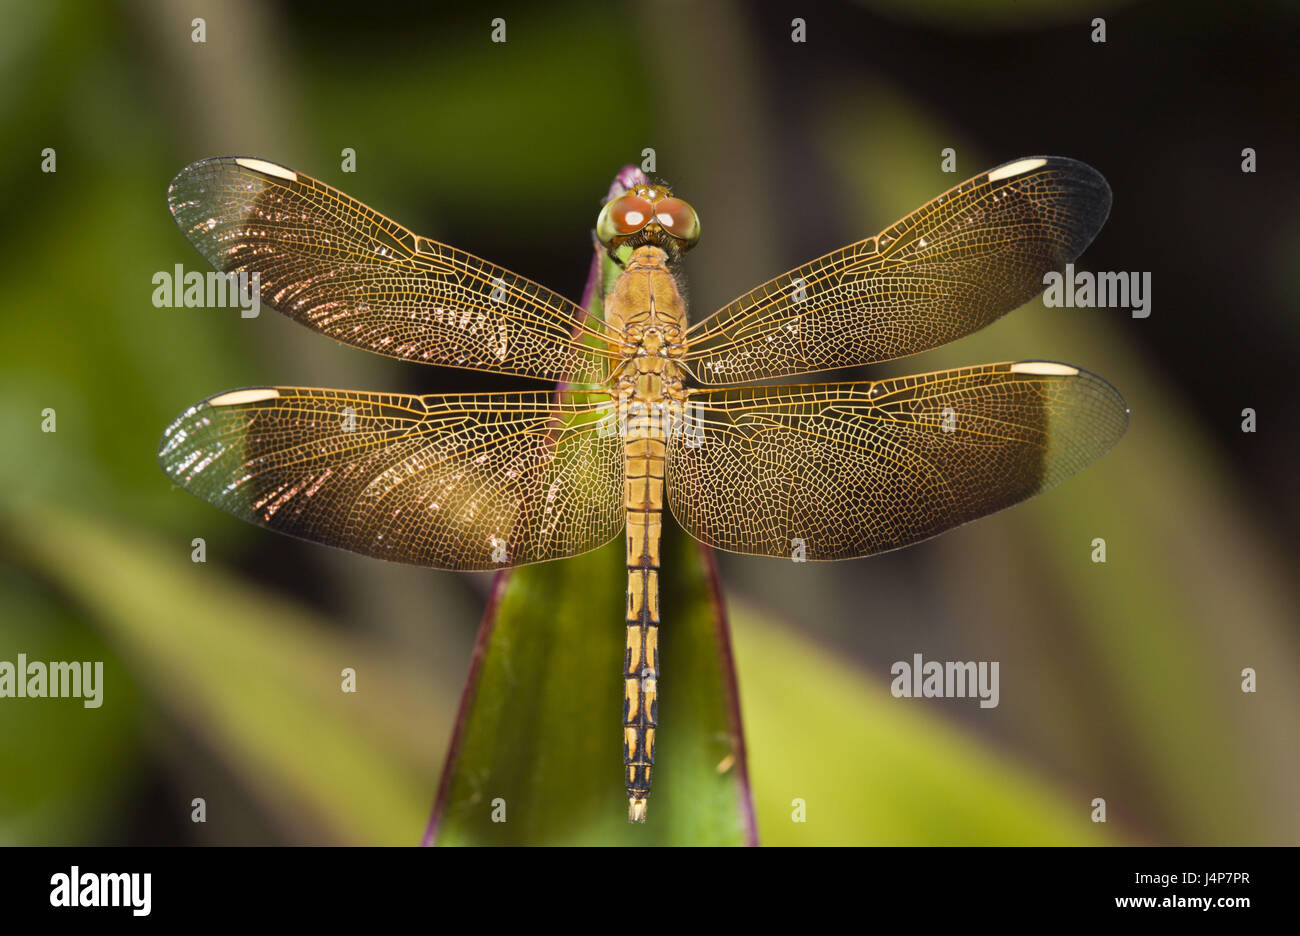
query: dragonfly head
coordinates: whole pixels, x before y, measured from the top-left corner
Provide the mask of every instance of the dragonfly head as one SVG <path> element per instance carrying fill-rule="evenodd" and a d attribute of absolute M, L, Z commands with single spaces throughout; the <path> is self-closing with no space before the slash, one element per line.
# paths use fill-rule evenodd
<path fill-rule="evenodd" d="M 688 203 L 674 196 L 666 186 L 646 184 L 636 186 L 606 203 L 599 216 L 596 229 L 598 238 L 613 258 L 622 263 L 629 251 L 620 249 L 651 245 L 661 248 L 673 260 L 697 243 L 700 235 L 700 225 L 697 213 Z"/>

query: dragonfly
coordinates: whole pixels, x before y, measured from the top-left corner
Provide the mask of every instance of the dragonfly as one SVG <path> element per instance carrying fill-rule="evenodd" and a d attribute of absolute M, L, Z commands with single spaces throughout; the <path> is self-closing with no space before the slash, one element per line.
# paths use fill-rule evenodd
<path fill-rule="evenodd" d="M 413 232 L 321 181 L 260 158 L 224 157 L 195 161 L 172 180 L 167 201 L 180 230 L 219 272 L 253 276 L 261 301 L 326 337 L 392 358 L 547 382 L 520 392 L 420 395 L 284 386 L 236 388 L 191 405 L 164 431 L 159 464 L 175 484 L 237 517 L 281 533 L 383 559 L 448 570 L 487 570 L 576 556 L 625 535 L 627 585 L 622 744 L 629 821 L 645 821 L 652 778 L 659 696 L 659 548 L 665 507 L 686 532 L 709 547 L 744 554 L 812 561 L 860 558 L 914 544 L 1044 492 L 1106 453 L 1127 430 L 1129 408 L 1110 383 L 1076 366 L 1045 360 L 1004 362 L 887 379 L 779 385 L 764 381 L 893 360 L 946 344 L 982 328 L 1043 292 L 1045 275 L 1076 260 L 1108 217 L 1112 193 L 1100 172 L 1077 160 L 1048 156 L 1015 159 L 964 181 L 880 232 L 776 277 L 692 325 L 679 284 L 680 260 L 701 238 L 700 216 L 668 187 L 641 175 L 612 191 L 596 219 L 595 240 L 619 268 L 600 315 L 490 262 Z"/>

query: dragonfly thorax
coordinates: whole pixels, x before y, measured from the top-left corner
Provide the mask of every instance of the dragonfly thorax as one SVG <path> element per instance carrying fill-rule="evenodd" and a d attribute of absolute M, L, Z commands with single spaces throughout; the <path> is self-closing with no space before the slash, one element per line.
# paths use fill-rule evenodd
<path fill-rule="evenodd" d="M 619 276 L 606 299 L 605 320 L 618 334 L 617 350 L 624 361 L 617 374 L 624 391 L 644 400 L 653 400 L 680 393 L 683 371 L 680 361 L 685 354 L 686 306 L 668 265 L 667 253 L 656 247 L 644 246 L 634 250 L 623 273 Z"/>
<path fill-rule="evenodd" d="M 687 318 L 686 307 L 669 266 L 668 254 L 656 247 L 645 246 L 636 249 L 629 258 L 625 269 L 619 276 L 605 301 L 605 320 L 623 339 L 623 344 L 640 344 L 648 335 L 658 332 L 665 347 L 679 342 L 685 333 Z"/>

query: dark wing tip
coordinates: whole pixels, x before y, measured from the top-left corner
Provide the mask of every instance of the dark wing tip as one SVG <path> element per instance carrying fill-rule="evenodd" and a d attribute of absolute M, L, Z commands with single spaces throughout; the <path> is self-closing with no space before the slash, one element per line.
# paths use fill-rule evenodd
<path fill-rule="evenodd" d="M 240 388 L 217 393 L 190 406 L 170 422 L 164 430 L 160 440 L 157 455 L 160 467 L 174 482 L 184 484 L 177 477 L 173 469 L 179 466 L 170 460 L 179 451 L 183 451 L 187 442 L 191 441 L 191 433 L 185 429 L 186 425 L 193 424 L 195 418 L 205 411 L 228 406 L 244 406 L 255 403 L 278 399 L 283 395 L 279 388 L 266 386 Z M 184 468 L 184 459 L 179 467 Z"/>
<path fill-rule="evenodd" d="M 166 426 L 158 443 L 157 458 L 160 469 L 176 484 L 178 480 L 175 471 L 175 457 L 178 450 L 182 448 L 186 440 L 187 434 L 183 429 L 184 425 L 202 410 L 204 403 L 198 403 L 188 408 L 176 417 Z"/>
<path fill-rule="evenodd" d="M 206 158 L 188 164 L 175 175 L 169 184 L 167 194 L 168 208 L 179 229 L 213 267 L 222 272 L 227 271 L 227 259 L 219 241 L 218 224 L 229 224 L 232 205 L 254 200 L 262 189 L 253 190 L 254 179 L 258 184 L 272 182 L 276 179 L 296 182 L 299 176 L 294 171 L 275 163 L 253 157 L 222 156 Z M 248 191 L 240 194 L 236 186 L 241 180 Z"/>
<path fill-rule="evenodd" d="M 1068 225 L 1063 229 L 1062 262 L 1071 262 L 1083 253 L 1096 237 L 1108 218 L 1113 200 L 1113 193 L 1105 177 L 1095 168 L 1087 163 L 1069 157 L 1055 156 L 1033 156 L 1012 160 L 988 171 L 991 182 L 1023 175 L 1025 192 L 1037 202 L 1046 216 L 1068 220 Z"/>
<path fill-rule="evenodd" d="M 298 181 L 298 175 L 294 170 L 274 162 L 256 157 L 236 156 L 206 157 L 189 163 L 174 176 L 168 185 L 167 196 L 169 208 L 179 224 L 183 210 L 196 202 L 194 196 L 207 194 L 206 186 L 225 174 L 235 170 L 244 173 L 257 175 L 269 180 L 273 178 L 288 181 Z"/>
<path fill-rule="evenodd" d="M 1114 386 L 1098 375 L 1074 365 L 1042 360 L 1028 360 L 1011 363 L 1011 373 L 1032 379 L 1037 375 L 1049 379 L 1049 405 L 1045 406 L 1051 443 L 1044 453 L 1041 481 L 1037 492 L 1050 488 L 1096 461 L 1113 448 L 1126 433 L 1131 413 L 1124 398 Z"/>

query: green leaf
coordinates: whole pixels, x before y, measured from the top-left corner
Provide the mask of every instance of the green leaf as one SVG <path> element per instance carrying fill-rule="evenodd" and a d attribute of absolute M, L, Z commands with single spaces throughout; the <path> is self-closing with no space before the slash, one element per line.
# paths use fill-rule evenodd
<path fill-rule="evenodd" d="M 625 555 L 622 539 L 584 556 L 502 572 L 496 584 L 494 605 L 485 616 L 458 742 L 450 757 L 436 821 L 436 844 L 744 844 L 752 838 L 742 744 L 733 714 L 733 676 L 724 620 L 703 550 L 667 523 L 663 551 L 660 703 L 654 783 L 645 824 L 629 824 L 622 771 L 620 710 L 623 693 Z"/>

